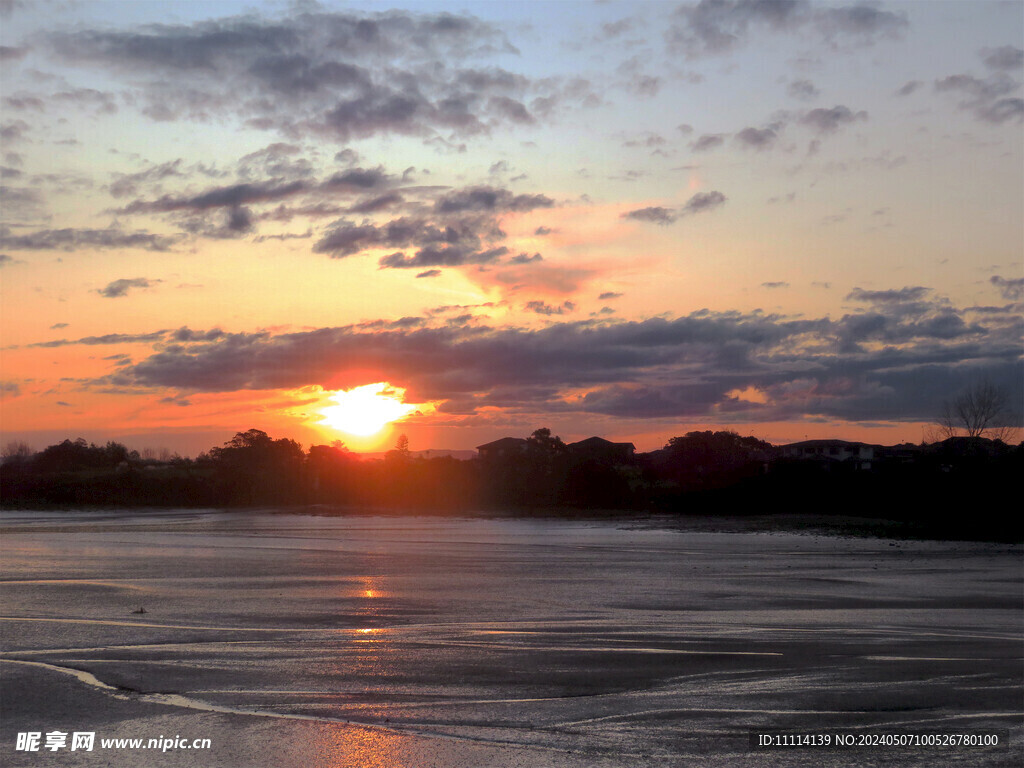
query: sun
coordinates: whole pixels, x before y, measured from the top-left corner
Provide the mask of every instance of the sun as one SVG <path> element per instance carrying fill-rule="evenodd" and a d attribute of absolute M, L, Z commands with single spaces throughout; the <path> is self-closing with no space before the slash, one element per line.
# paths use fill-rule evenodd
<path fill-rule="evenodd" d="M 328 397 L 336 404 L 321 409 L 320 413 L 325 424 L 339 431 L 356 436 L 367 437 L 375 434 L 392 422 L 407 416 L 421 409 L 420 405 L 403 403 L 404 389 L 392 386 L 385 381 L 344 390 L 339 390 Z"/>

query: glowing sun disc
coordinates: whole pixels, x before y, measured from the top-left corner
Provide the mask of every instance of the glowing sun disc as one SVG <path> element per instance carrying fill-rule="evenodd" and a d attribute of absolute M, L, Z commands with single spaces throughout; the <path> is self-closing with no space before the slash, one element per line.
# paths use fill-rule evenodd
<path fill-rule="evenodd" d="M 403 403 L 404 389 L 393 387 L 384 381 L 347 390 L 340 390 L 329 397 L 336 404 L 322 409 L 320 414 L 327 425 L 342 432 L 359 436 L 369 436 L 378 432 L 390 423 L 406 416 L 418 410 L 419 406 Z"/>

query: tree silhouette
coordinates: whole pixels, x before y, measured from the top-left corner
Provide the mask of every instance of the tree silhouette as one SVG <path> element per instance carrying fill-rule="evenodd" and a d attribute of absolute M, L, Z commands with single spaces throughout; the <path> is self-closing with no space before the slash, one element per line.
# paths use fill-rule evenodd
<path fill-rule="evenodd" d="M 340 440 L 336 440 L 330 445 L 315 445 L 311 446 L 306 457 L 306 463 L 311 492 L 313 500 L 319 502 L 340 502 L 349 500 L 352 495 L 353 470 L 357 460 Z"/>
<path fill-rule="evenodd" d="M 522 459 L 524 501 L 530 504 L 540 506 L 550 505 L 556 502 L 562 494 L 567 468 L 567 447 L 560 437 L 552 436 L 550 428 L 536 429 L 526 440 L 526 451 Z"/>
<path fill-rule="evenodd" d="M 33 466 L 41 472 L 66 471 L 79 471 L 89 469 L 117 467 L 122 462 L 138 459 L 138 453 L 129 450 L 122 444 L 111 441 L 102 447 L 92 443 L 87 443 L 82 437 L 74 441 L 67 439 L 61 443 L 47 447 L 33 458 Z"/>
<path fill-rule="evenodd" d="M 31 448 L 27 443 L 20 441 L 9 441 L 0 452 L 0 464 L 7 465 L 22 465 L 27 463 L 34 454 Z"/>
<path fill-rule="evenodd" d="M 762 473 L 771 449 L 769 444 L 754 437 L 744 437 L 732 431 L 692 431 L 683 436 L 672 437 L 663 450 L 656 455 L 653 466 L 658 476 L 676 483 L 685 490 L 696 490 L 727 486 Z"/>
<path fill-rule="evenodd" d="M 239 432 L 221 448 L 212 448 L 209 453 L 220 480 L 222 491 L 232 502 L 252 505 L 295 498 L 299 488 L 304 457 L 303 449 L 296 441 L 284 438 L 275 440 L 261 430 L 251 429 L 245 432 Z"/>
<path fill-rule="evenodd" d="M 1010 399 L 1006 390 L 987 380 L 982 380 L 971 385 L 951 400 L 945 402 L 937 425 L 939 439 L 946 439 L 959 436 L 974 438 L 986 438 L 1008 442 L 1015 436 L 1017 429 L 1013 424 L 1014 418 L 1010 405 Z"/>
<path fill-rule="evenodd" d="M 545 427 L 535 430 L 530 437 L 526 439 L 528 450 L 532 452 L 536 452 L 545 455 L 552 455 L 564 453 L 566 449 L 566 446 L 559 436 L 552 436 L 550 429 Z"/>

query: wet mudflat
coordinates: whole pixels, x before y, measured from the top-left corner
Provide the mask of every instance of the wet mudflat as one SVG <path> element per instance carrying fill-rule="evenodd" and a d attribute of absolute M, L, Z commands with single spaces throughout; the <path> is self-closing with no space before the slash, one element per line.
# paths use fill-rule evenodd
<path fill-rule="evenodd" d="M 1 680 L 0 761 L 3 765 L 275 766 L 616 766 L 715 765 L 1019 765 L 1024 757 L 1024 582 L 1020 547 L 961 542 L 897 542 L 777 533 L 718 533 L 672 530 L 607 521 L 464 519 L 197 512 L 118 513 L 3 513 L 0 543 Z M 998 746 L 749 750 L 750 731 L 864 734 L 999 734 Z M 95 731 L 95 750 L 16 751 L 17 732 Z M 209 750 L 100 749 L 99 738 L 210 738 Z"/>

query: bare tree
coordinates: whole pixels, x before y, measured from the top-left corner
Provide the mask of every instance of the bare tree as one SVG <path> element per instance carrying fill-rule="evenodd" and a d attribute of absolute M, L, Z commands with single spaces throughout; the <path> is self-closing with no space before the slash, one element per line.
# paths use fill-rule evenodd
<path fill-rule="evenodd" d="M 31 458 L 34 453 L 31 448 L 27 443 L 20 441 L 9 441 L 0 452 L 0 463 L 5 464 L 21 464 L 26 462 Z"/>
<path fill-rule="evenodd" d="M 954 398 L 944 403 L 943 410 L 937 424 L 938 439 L 946 439 L 957 436 L 980 437 L 1007 442 L 1014 438 L 1018 430 L 1014 425 L 1015 419 L 1006 390 L 987 380 L 983 380 L 971 385 Z"/>

